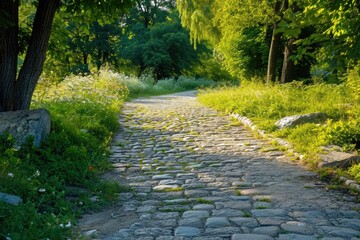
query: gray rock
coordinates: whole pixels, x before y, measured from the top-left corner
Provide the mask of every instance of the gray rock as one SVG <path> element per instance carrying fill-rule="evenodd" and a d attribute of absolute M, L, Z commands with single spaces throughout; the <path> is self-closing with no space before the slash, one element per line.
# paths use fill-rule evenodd
<path fill-rule="evenodd" d="M 155 219 L 162 220 L 171 219 L 175 219 L 179 217 L 179 213 L 177 212 L 158 212 L 153 215 L 154 220 Z"/>
<path fill-rule="evenodd" d="M 321 240 L 345 240 L 343 238 L 335 237 L 325 237 L 323 238 L 319 239 Z"/>
<path fill-rule="evenodd" d="M 193 209 L 196 210 L 209 210 L 214 209 L 214 206 L 210 204 L 200 204 L 193 206 Z"/>
<path fill-rule="evenodd" d="M 231 201 L 227 202 L 217 202 L 215 203 L 216 209 L 235 209 L 244 210 L 248 210 L 252 208 L 252 205 L 250 201 Z"/>
<path fill-rule="evenodd" d="M 177 228 L 176 228 L 175 232 L 175 236 L 194 237 L 202 235 L 201 234 L 201 230 L 199 228 L 191 227 L 182 226 Z"/>
<path fill-rule="evenodd" d="M 280 240 L 316 240 L 319 239 L 313 236 L 311 236 L 296 234 L 280 234 L 278 238 Z"/>
<path fill-rule="evenodd" d="M 205 233 L 205 235 L 213 236 L 226 237 L 230 237 L 232 234 L 237 233 L 241 233 L 241 229 L 238 227 L 222 227 L 218 228 L 206 228 Z"/>
<path fill-rule="evenodd" d="M 309 225 L 308 224 L 296 221 L 288 221 L 288 222 L 281 224 L 281 228 L 285 230 L 290 232 L 295 233 L 306 235 L 311 235 L 315 233 L 315 230 Z"/>
<path fill-rule="evenodd" d="M 216 209 L 212 210 L 212 216 L 215 217 L 240 217 L 244 216 L 244 212 L 240 210 L 232 209 L 225 209 L 215 210 Z"/>
<path fill-rule="evenodd" d="M 360 229 L 360 219 L 340 219 L 339 222 L 341 226 L 354 229 Z"/>
<path fill-rule="evenodd" d="M 182 185 L 183 183 L 183 181 L 179 180 L 168 179 L 164 180 L 161 180 L 159 184 L 160 185 Z"/>
<path fill-rule="evenodd" d="M 281 119 L 276 122 L 275 121 L 275 126 L 276 126 L 280 129 L 282 129 L 288 127 L 294 127 L 301 124 L 310 123 L 320 123 L 324 122 L 327 118 L 326 114 L 324 113 L 319 112 L 317 113 L 312 113 L 308 114 L 300 115 L 289 116 Z"/>
<path fill-rule="evenodd" d="M 159 185 L 154 187 L 153 186 L 153 190 L 158 191 L 162 191 L 172 189 L 177 188 L 180 186 L 178 185 Z"/>
<path fill-rule="evenodd" d="M 319 164 L 317 165 L 320 167 L 332 167 L 347 168 L 355 164 L 360 163 L 360 156 L 354 154 L 336 151 L 331 151 L 325 154 L 319 154 L 320 160 Z"/>
<path fill-rule="evenodd" d="M 209 195 L 209 191 L 203 190 L 198 190 L 194 189 L 196 190 L 185 190 L 184 195 L 191 198 L 197 198 L 204 197 Z"/>
<path fill-rule="evenodd" d="M 276 226 L 266 226 L 264 227 L 258 227 L 254 229 L 253 228 L 253 233 L 258 234 L 267 235 L 273 237 L 277 236 L 279 234 L 280 230 L 280 228 Z"/>
<path fill-rule="evenodd" d="M 231 224 L 226 217 L 211 217 L 207 219 L 205 225 L 206 228 L 215 228 L 231 226 Z"/>
<path fill-rule="evenodd" d="M 360 231 L 355 230 L 350 228 L 334 227 L 327 226 L 323 226 L 319 228 L 327 235 L 346 238 L 356 237 L 360 235 Z"/>
<path fill-rule="evenodd" d="M 282 224 L 283 223 L 287 222 L 290 219 L 286 217 L 256 217 L 256 218 L 261 225 L 265 225 L 269 226 L 270 225 L 277 226 Z"/>
<path fill-rule="evenodd" d="M 182 217 L 185 218 L 207 218 L 209 217 L 209 213 L 208 211 L 200 210 L 190 210 L 192 211 L 187 211 L 183 213 Z"/>
<path fill-rule="evenodd" d="M 18 205 L 23 202 L 22 198 L 21 198 L 17 196 L 5 193 L 0 192 L 0 201 L 3 202 L 13 205 Z"/>
<path fill-rule="evenodd" d="M 197 237 L 191 239 L 193 240 L 223 240 L 225 239 L 221 237 L 207 236 L 200 236 L 202 237 Z"/>
<path fill-rule="evenodd" d="M 25 110 L 10 112 L 0 112 L 0 133 L 9 132 L 16 139 L 15 143 L 17 147 L 26 142 L 26 139 L 30 136 L 34 137 L 34 146 L 40 146 L 40 143 L 46 138 L 50 131 L 51 125 L 51 120 L 49 112 L 45 109 L 38 109 L 34 110 Z"/>
<path fill-rule="evenodd" d="M 171 235 L 172 233 L 172 231 L 167 229 L 159 228 L 142 228 L 144 229 L 139 229 L 135 230 L 135 233 L 134 233 L 138 240 L 139 237 L 146 237 L 150 236 L 153 237 L 157 237 L 161 235 Z"/>
<path fill-rule="evenodd" d="M 185 240 L 189 238 L 178 236 L 159 236 L 161 237 L 157 237 L 156 240 Z"/>
<path fill-rule="evenodd" d="M 252 215 L 256 217 L 283 217 L 288 215 L 288 211 L 284 209 L 254 209 L 256 210 L 251 210 Z"/>
<path fill-rule="evenodd" d="M 154 180 L 160 180 L 171 179 L 175 178 L 171 175 L 169 174 L 163 174 L 161 175 L 155 175 L 151 178 Z"/>
<path fill-rule="evenodd" d="M 129 229 L 122 229 L 118 231 L 114 236 L 116 238 L 125 239 L 129 239 L 133 237 L 134 231 L 135 230 Z"/>
<path fill-rule="evenodd" d="M 187 226 L 201 228 L 203 227 L 203 223 L 201 219 L 197 218 L 186 218 L 179 221 L 179 226 Z"/>
<path fill-rule="evenodd" d="M 273 238 L 269 236 L 265 235 L 255 234 L 233 234 L 231 238 L 231 240 L 273 240 Z"/>
<path fill-rule="evenodd" d="M 239 226 L 243 227 L 254 228 L 258 226 L 259 226 L 259 224 L 255 218 L 238 217 L 233 217 L 229 219 L 231 222 Z"/>

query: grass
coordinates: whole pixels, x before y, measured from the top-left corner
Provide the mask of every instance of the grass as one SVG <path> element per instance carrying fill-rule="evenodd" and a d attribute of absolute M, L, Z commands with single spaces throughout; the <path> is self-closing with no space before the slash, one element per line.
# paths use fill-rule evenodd
<path fill-rule="evenodd" d="M 320 146 L 331 145 L 339 145 L 345 150 L 357 151 L 360 147 L 360 109 L 358 93 L 360 90 L 351 86 L 359 86 L 360 82 L 360 76 L 352 74 L 348 76 L 347 80 L 342 84 L 324 84 L 304 85 L 300 82 L 296 82 L 285 84 L 267 84 L 260 83 L 261 81 L 252 79 L 252 81 L 242 83 L 240 87 L 223 87 L 201 91 L 198 98 L 202 103 L 225 113 L 236 113 L 251 118 L 259 128 L 278 137 L 283 138 L 292 143 L 295 150 L 305 156 L 308 164 L 313 167 L 317 166 L 318 160 L 317 154 L 321 152 Z M 294 115 L 311 113 L 314 112 L 323 112 L 327 115 L 328 120 L 319 124 L 308 123 L 291 128 L 280 130 L 275 126 L 275 122 L 284 117 Z M 354 165 L 347 173 L 360 182 L 360 165 Z M 352 85 L 347 83 L 352 81 Z"/>
<path fill-rule="evenodd" d="M 33 97 L 32 108 L 45 108 L 49 110 L 52 120 L 52 126 L 51 133 L 38 149 L 33 147 L 31 140 L 19 150 L 14 148 L 14 139 L 9 135 L 0 135 L 0 191 L 18 196 L 23 199 L 23 203 L 15 206 L 0 202 L 0 239 L 22 240 L 49 239 L 62 239 L 73 238 L 71 229 L 81 214 L 98 209 L 117 200 L 120 192 L 132 190 L 113 182 L 102 181 L 99 177 L 100 173 L 107 170 L 111 167 L 107 159 L 109 152 L 109 147 L 113 134 L 118 128 L 118 114 L 124 101 L 132 97 L 155 95 L 192 89 L 202 86 L 211 86 L 214 82 L 202 79 L 190 79 L 182 77 L 177 80 L 171 79 L 160 81 L 156 84 L 149 78 L 140 78 L 130 77 L 109 71 L 103 71 L 99 75 L 81 76 L 70 76 L 63 81 L 56 84 L 44 79 L 40 81 Z M 119 141 L 117 145 L 122 148 L 127 143 Z M 172 189 L 177 191 L 181 189 Z"/>

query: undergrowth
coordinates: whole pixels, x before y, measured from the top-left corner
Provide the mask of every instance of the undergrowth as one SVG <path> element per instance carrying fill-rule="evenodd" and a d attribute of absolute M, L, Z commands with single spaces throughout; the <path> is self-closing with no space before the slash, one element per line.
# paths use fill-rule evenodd
<path fill-rule="evenodd" d="M 18 205 L 11 205 L 0 201 L 0 239 L 22 240 L 55 239 L 77 238 L 71 230 L 78 217 L 85 212 L 99 208 L 105 204 L 115 201 L 121 191 L 129 191 L 129 187 L 123 187 L 117 182 L 107 182 L 99 179 L 99 173 L 110 168 L 107 158 L 112 134 L 119 128 L 117 118 L 124 100 L 133 97 L 155 95 L 188 90 L 200 87 L 213 85 L 214 82 L 202 79 L 193 79 L 185 78 L 160 80 L 156 84 L 151 77 L 130 77 L 109 71 L 102 71 L 99 75 L 81 76 L 71 76 L 56 84 L 47 80 L 40 81 L 33 97 L 32 108 L 46 108 L 50 112 L 52 121 L 51 132 L 39 148 L 33 147 L 31 139 L 19 149 L 14 147 L 14 140 L 11 135 L 4 134 L 0 136 L 0 191 L 20 197 L 23 201 Z"/>
<path fill-rule="evenodd" d="M 294 82 L 286 84 L 264 84 L 258 79 L 254 79 L 242 82 L 240 87 L 224 87 L 201 91 L 198 97 L 201 102 L 218 110 L 228 113 L 236 113 L 250 118 L 262 129 L 276 136 L 286 139 L 294 145 L 295 150 L 306 155 L 309 164 L 316 167 L 317 161 L 316 156 L 321 150 L 320 146 L 329 145 L 339 145 L 345 150 L 357 151 L 360 147 L 360 113 L 358 92 L 358 87 L 360 83 L 360 77 L 358 72 L 355 73 L 351 72 L 346 79 L 345 83 L 337 85 L 320 83 L 312 85 L 305 85 L 301 82 Z M 278 130 L 274 122 L 284 117 L 294 115 L 311 113 L 314 112 L 324 112 L 329 119 L 321 124 L 305 124 L 290 128 Z M 360 165 L 355 165 L 347 172 L 360 182 Z"/>

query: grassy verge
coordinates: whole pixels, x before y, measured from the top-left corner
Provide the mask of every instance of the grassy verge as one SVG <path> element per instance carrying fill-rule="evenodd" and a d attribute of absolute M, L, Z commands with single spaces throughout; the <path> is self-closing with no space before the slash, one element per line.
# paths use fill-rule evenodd
<path fill-rule="evenodd" d="M 360 115 L 359 100 L 357 97 L 357 92 L 352 88 L 350 84 L 332 85 L 328 84 L 318 84 L 305 86 L 298 82 L 280 85 L 281 84 L 267 85 L 263 84 L 258 81 L 243 82 L 240 87 L 226 87 L 203 91 L 199 94 L 199 100 L 204 104 L 226 113 L 237 113 L 250 118 L 262 129 L 279 137 L 286 139 L 294 145 L 295 150 L 306 155 L 309 163 L 315 166 L 317 162 L 316 157 L 320 150 L 319 146 L 334 144 L 339 145 L 347 150 L 356 150 L 360 148 Z M 299 114 L 311 113 L 312 112 L 324 112 L 330 119 L 322 124 L 305 124 L 289 129 L 277 130 L 274 124 L 276 121 L 284 117 Z M 360 181 L 360 167 L 357 165 L 349 169 L 348 173 L 358 181 Z"/>
<path fill-rule="evenodd" d="M 40 148 L 33 148 L 31 141 L 19 150 L 13 148 L 13 138 L 9 135 L 0 135 L 0 191 L 18 196 L 23 199 L 23 203 L 15 206 L 0 202 L 0 239 L 10 239 L 14 240 L 63 239 L 75 237 L 70 229 L 76 222 L 77 217 L 87 211 L 97 209 L 116 200 L 120 192 L 130 190 L 116 182 L 104 182 L 99 177 L 100 173 L 110 168 L 107 158 L 112 135 L 118 128 L 117 116 L 124 101 L 130 97 L 155 95 L 188 90 L 203 86 L 215 84 L 211 81 L 182 78 L 162 80 L 155 84 L 151 78 L 140 78 L 130 77 L 109 71 L 105 71 L 95 76 L 72 76 L 57 84 L 45 81 L 40 82 L 33 98 L 32 108 L 45 108 L 50 111 L 52 119 L 52 127 L 50 135 L 42 144 Z"/>

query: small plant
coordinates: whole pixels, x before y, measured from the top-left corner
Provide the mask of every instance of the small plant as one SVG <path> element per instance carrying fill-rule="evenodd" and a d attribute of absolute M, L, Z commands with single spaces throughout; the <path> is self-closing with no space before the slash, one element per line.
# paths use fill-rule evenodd
<path fill-rule="evenodd" d="M 158 192 L 177 192 L 182 191 L 185 189 L 182 187 L 174 187 L 172 188 L 168 188 L 161 190 L 155 190 Z"/>
<path fill-rule="evenodd" d="M 270 198 L 266 197 L 261 197 L 263 198 L 259 198 L 258 201 L 261 202 L 267 202 L 267 203 L 271 202 Z"/>
<path fill-rule="evenodd" d="M 197 198 L 195 201 L 200 204 L 213 204 L 214 202 L 210 200 L 208 200 L 201 198 Z"/>
<path fill-rule="evenodd" d="M 243 215 L 243 217 L 248 218 L 248 217 L 252 217 L 252 214 L 250 213 L 251 212 L 245 211 Z"/>
<path fill-rule="evenodd" d="M 235 190 L 234 193 L 236 196 L 242 196 L 242 194 L 241 190 Z"/>

